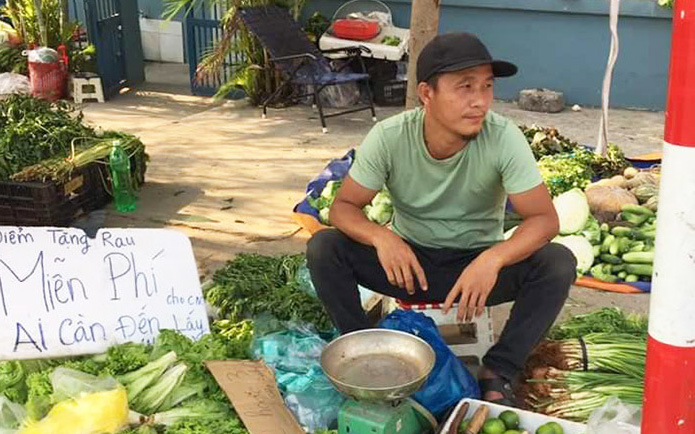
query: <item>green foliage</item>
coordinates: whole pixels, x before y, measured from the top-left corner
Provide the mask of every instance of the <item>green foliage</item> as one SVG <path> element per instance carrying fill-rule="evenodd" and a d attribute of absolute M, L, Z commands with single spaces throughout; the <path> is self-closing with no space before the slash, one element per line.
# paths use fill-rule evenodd
<path fill-rule="evenodd" d="M 626 314 L 618 308 L 604 308 L 597 311 L 581 315 L 574 316 L 568 320 L 555 325 L 550 331 L 548 337 L 555 340 L 575 338 L 582 337 L 591 333 L 621 333 L 639 336 L 646 336 L 648 323 L 646 316 L 635 314 Z"/>
<path fill-rule="evenodd" d="M 221 21 L 222 33 L 219 39 L 214 42 L 198 67 L 197 74 L 199 78 L 218 78 L 222 68 L 226 67 L 230 56 L 236 58 L 233 74 L 225 83 L 221 83 L 215 98 L 223 98 L 240 86 L 245 90 L 252 103 L 257 104 L 273 93 L 280 84 L 279 80 L 260 43 L 245 27 L 236 15 L 239 8 L 275 4 L 288 9 L 296 21 L 298 19 L 307 0 L 213 0 L 209 2 L 202 0 L 164 0 L 164 18 L 169 19 L 182 15 L 186 16 L 203 7 L 218 7 L 224 12 Z"/>
<path fill-rule="evenodd" d="M 272 257 L 252 254 L 241 254 L 215 273 L 213 277 L 214 285 L 205 291 L 207 301 L 219 309 L 222 317 L 237 321 L 260 314 L 269 314 L 282 321 L 294 320 L 313 324 L 318 330 L 323 331 L 332 329 L 331 323 L 320 301 L 315 297 L 303 291 L 296 279 L 298 269 L 305 261 L 304 255 L 288 255 Z"/>

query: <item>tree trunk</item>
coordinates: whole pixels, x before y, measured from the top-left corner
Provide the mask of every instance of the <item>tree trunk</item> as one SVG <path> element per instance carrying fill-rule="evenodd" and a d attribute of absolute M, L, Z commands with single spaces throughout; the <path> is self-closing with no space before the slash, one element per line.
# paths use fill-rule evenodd
<path fill-rule="evenodd" d="M 60 26 L 61 35 L 64 35 L 70 21 L 69 7 L 68 0 L 60 0 L 61 7 Z"/>
<path fill-rule="evenodd" d="M 46 47 L 48 46 L 48 33 L 42 10 L 42 4 L 41 0 L 33 0 L 33 2 L 40 32 L 40 45 Z"/>
<path fill-rule="evenodd" d="M 411 109 L 417 106 L 419 102 L 417 91 L 416 68 L 417 59 L 424 46 L 437 35 L 438 29 L 440 0 L 413 0 L 411 12 L 410 38 L 409 49 L 408 82 L 406 104 L 406 109 Z"/>

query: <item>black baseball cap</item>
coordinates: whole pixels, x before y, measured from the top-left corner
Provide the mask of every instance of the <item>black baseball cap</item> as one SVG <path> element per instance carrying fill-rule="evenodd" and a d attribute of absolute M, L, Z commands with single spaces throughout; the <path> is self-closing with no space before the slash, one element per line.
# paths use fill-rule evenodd
<path fill-rule="evenodd" d="M 500 60 L 494 60 L 485 46 L 474 34 L 463 33 L 451 33 L 438 35 L 425 46 L 418 57 L 416 75 L 417 83 L 426 81 L 436 74 L 440 73 L 457 71 L 481 65 L 490 64 L 495 77 L 506 77 L 513 76 L 518 70 L 517 66 L 509 62 Z"/>

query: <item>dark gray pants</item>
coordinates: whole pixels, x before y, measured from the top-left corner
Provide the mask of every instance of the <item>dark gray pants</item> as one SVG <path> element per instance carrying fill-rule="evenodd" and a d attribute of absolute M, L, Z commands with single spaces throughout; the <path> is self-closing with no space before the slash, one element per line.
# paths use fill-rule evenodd
<path fill-rule="evenodd" d="M 330 229 L 319 232 L 309 241 L 307 249 L 307 260 L 313 283 L 321 299 L 339 332 L 344 333 L 369 327 L 368 319 L 361 306 L 357 285 L 359 284 L 376 292 L 410 302 L 443 302 L 464 268 L 485 249 L 467 250 L 427 248 L 409 243 L 425 272 L 429 289 L 425 292 L 418 289 L 412 297 L 405 290 L 390 284 L 373 247 L 358 243 L 337 230 Z M 508 380 L 513 380 L 521 371 L 529 354 L 558 316 L 568 295 L 568 291 L 576 276 L 576 260 L 568 249 L 558 244 L 548 244 L 525 260 L 501 270 L 498 280 L 487 300 L 487 305 L 491 306 L 513 301 L 514 305 L 499 340 L 484 357 L 483 364 Z"/>

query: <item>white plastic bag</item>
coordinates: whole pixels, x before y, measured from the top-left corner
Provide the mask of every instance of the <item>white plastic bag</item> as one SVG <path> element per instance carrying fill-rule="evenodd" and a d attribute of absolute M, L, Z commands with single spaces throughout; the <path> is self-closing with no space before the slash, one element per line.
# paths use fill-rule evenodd
<path fill-rule="evenodd" d="M 2 73 L 0 76 L 0 95 L 6 95 L 20 93 L 30 93 L 30 83 L 28 77 L 19 74 L 9 73 Z"/>
<path fill-rule="evenodd" d="M 0 396 L 0 434 L 12 434 L 16 433 L 21 424 L 24 420 L 26 414 L 23 406 L 12 402 L 3 396 Z"/>
<path fill-rule="evenodd" d="M 588 421 L 588 434 L 640 434 L 641 418 L 641 408 L 637 406 L 624 404 L 616 397 L 612 397 L 600 408 L 594 411 Z"/>
<path fill-rule="evenodd" d="M 79 398 L 85 394 L 102 391 L 107 391 L 117 389 L 121 386 L 113 377 L 108 376 L 102 377 L 98 377 L 79 371 L 62 367 L 58 367 L 50 375 L 51 382 L 54 392 L 53 399 L 58 402 L 69 399 Z"/>
<path fill-rule="evenodd" d="M 38 48 L 30 50 L 24 52 L 28 59 L 29 62 L 51 64 L 59 62 L 59 55 L 57 51 L 51 48 L 45 47 L 38 47 Z"/>

